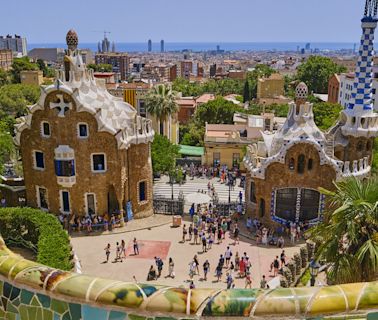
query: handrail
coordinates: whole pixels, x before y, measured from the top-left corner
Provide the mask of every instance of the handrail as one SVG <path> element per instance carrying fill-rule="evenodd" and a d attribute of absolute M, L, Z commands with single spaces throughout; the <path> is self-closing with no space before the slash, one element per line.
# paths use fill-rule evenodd
<path fill-rule="evenodd" d="M 51 268 L 25 259 L 11 252 L 0 236 L 0 282 L 5 282 L 0 288 L 10 287 L 21 288 L 36 296 L 46 295 L 64 303 L 74 303 L 84 309 L 90 306 L 102 309 L 147 316 L 162 315 L 173 317 L 197 318 L 201 316 L 222 317 L 246 317 L 257 318 L 266 317 L 280 319 L 289 317 L 297 318 L 330 315 L 353 314 L 358 314 L 375 311 L 378 305 L 378 282 L 345 284 L 336 286 L 323 287 L 281 288 L 265 290 L 261 289 L 233 289 L 229 290 L 177 288 L 159 285 L 116 281 Z"/>

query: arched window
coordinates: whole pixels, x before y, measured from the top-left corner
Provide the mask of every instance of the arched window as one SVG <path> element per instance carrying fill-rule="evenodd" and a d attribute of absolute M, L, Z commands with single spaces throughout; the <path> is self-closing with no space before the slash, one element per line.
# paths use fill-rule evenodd
<path fill-rule="evenodd" d="M 309 159 L 308 162 L 308 170 L 311 171 L 313 167 L 313 159 Z"/>
<path fill-rule="evenodd" d="M 289 161 L 289 168 L 290 170 L 294 170 L 295 168 L 295 162 L 294 158 L 291 158 Z"/>
<path fill-rule="evenodd" d="M 265 213 L 265 201 L 262 197 L 260 200 L 260 201 L 259 209 L 260 217 L 264 217 Z"/>
<path fill-rule="evenodd" d="M 305 169 L 305 156 L 302 154 L 298 156 L 298 160 L 297 171 L 299 174 L 303 174 Z"/>

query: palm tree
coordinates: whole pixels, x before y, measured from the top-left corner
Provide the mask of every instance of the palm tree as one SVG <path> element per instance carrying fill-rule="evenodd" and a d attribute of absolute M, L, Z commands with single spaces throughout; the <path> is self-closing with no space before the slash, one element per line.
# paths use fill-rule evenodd
<path fill-rule="evenodd" d="M 352 282 L 371 281 L 376 279 L 378 274 L 378 180 L 376 179 L 361 181 L 353 177 L 336 184 L 336 191 L 332 192 L 322 189 L 321 192 L 327 195 L 329 200 L 329 209 L 326 213 L 323 221 L 315 227 L 309 230 L 309 234 L 311 238 L 320 244 L 317 253 L 317 259 L 323 259 L 331 265 L 328 274 L 328 278 L 330 282 L 339 284 Z"/>
<path fill-rule="evenodd" d="M 164 127 L 163 125 L 166 119 L 178 111 L 178 106 L 176 102 L 177 92 L 173 91 L 171 87 L 163 84 L 160 84 L 153 87 L 149 92 L 146 97 L 145 102 L 146 109 L 148 113 L 154 116 L 159 120 L 160 124 L 160 134 L 164 135 Z"/>

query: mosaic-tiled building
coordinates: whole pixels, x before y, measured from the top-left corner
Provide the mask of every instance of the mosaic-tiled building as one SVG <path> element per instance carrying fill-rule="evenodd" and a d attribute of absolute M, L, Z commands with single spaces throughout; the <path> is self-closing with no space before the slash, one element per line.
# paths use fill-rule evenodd
<path fill-rule="evenodd" d="M 119 212 L 131 207 L 135 217 L 152 215 L 152 173 L 150 145 L 154 135 L 150 120 L 140 117 L 131 105 L 109 94 L 104 86 L 96 82 L 91 70 L 87 69 L 77 48 L 78 42 L 77 34 L 71 30 L 66 37 L 68 47 L 64 61 L 64 68 L 58 72 L 54 84 L 42 88 L 40 100 L 31 107 L 28 115 L 21 120 L 17 127 L 16 142 L 21 149 L 26 190 L 27 204 L 32 207 L 38 207 L 54 213 L 60 213 L 84 215 L 95 213 L 99 214 Z"/>
<path fill-rule="evenodd" d="M 315 125 L 312 104 L 306 101 L 308 90 L 306 85 L 301 82 L 296 89 L 296 97 L 295 102 L 290 103 L 288 116 L 285 124 L 280 130 L 273 134 L 263 134 L 264 141 L 250 146 L 244 162 L 247 169 L 247 183 L 246 192 L 247 212 L 270 225 L 273 221 L 285 224 L 289 222 L 305 222 L 314 223 L 318 221 L 324 208 L 324 196 L 319 193 L 319 187 L 330 189 L 334 188 L 333 182 L 352 176 L 362 179 L 370 175 L 374 138 L 378 136 L 378 114 L 373 110 L 372 97 L 372 85 L 373 49 L 374 32 L 377 25 L 377 1 L 367 0 L 362 25 L 363 32 L 357 65 L 351 104 L 341 112 L 339 122 L 325 134 Z"/>

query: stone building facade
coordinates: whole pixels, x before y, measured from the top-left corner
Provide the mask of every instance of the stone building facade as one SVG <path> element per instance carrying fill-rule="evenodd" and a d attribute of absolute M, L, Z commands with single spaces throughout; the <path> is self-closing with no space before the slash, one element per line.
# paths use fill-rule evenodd
<path fill-rule="evenodd" d="M 37 207 L 56 213 L 85 215 L 95 213 L 100 214 L 126 211 L 126 207 L 131 208 L 134 217 L 143 217 L 153 214 L 152 183 L 152 172 L 150 146 L 154 133 L 150 121 L 139 116 L 132 106 L 109 94 L 104 86 L 97 83 L 91 70 L 87 70 L 77 49 L 77 34 L 71 30 L 67 35 L 68 50 L 65 59 L 64 70 L 60 71 L 53 85 L 42 88 L 40 100 L 31 107 L 29 115 L 23 118 L 17 126 L 16 142 L 19 144 L 22 156 L 26 191 L 27 204 L 32 207 Z"/>
<path fill-rule="evenodd" d="M 290 103 L 288 117 L 283 127 L 274 134 L 263 134 L 264 141 L 249 146 L 245 161 L 247 171 L 246 198 L 247 212 L 263 221 L 265 224 L 297 222 L 304 222 L 315 223 L 321 218 L 325 205 L 325 197 L 319 192 L 319 188 L 334 189 L 333 182 L 353 176 L 362 180 L 369 176 L 371 169 L 374 138 L 378 136 L 378 114 L 374 112 L 372 97 L 373 61 L 373 47 L 374 31 L 377 25 L 376 12 L 369 7 L 362 20 L 362 26 L 363 32 L 352 92 L 351 103 L 341 112 L 339 122 L 327 132 L 323 132 L 315 125 L 312 104 L 306 101 L 308 90 L 304 83 L 299 84 L 296 90 L 296 97 L 295 102 Z"/>

